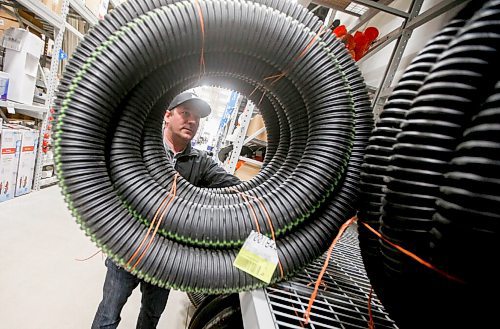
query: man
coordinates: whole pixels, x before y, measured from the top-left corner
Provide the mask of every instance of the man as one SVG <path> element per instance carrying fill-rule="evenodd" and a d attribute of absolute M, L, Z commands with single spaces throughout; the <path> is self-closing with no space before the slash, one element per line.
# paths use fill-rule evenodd
<path fill-rule="evenodd" d="M 239 179 L 227 173 L 221 168 L 205 152 L 191 148 L 191 141 L 198 130 L 200 118 L 208 116 L 212 110 L 208 104 L 191 91 L 186 91 L 175 97 L 168 107 L 164 117 L 164 142 L 167 156 L 177 172 L 192 184 L 201 187 L 222 187 L 235 185 L 240 183 Z M 92 329 L 108 329 L 117 328 L 120 321 L 121 310 L 134 289 L 140 284 L 142 293 L 141 308 L 137 323 L 136 329 L 150 329 L 155 328 L 166 305 L 168 297 L 169 290 L 160 288 L 137 278 L 122 268 L 117 266 L 108 258 L 106 262 L 107 272 L 103 290 L 103 299 L 99 306 L 92 325 Z"/>

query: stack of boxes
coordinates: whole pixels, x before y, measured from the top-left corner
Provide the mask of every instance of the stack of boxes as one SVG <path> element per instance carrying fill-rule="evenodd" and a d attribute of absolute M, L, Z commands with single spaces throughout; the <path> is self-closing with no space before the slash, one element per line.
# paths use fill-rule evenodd
<path fill-rule="evenodd" d="M 4 124 L 0 131 L 0 202 L 5 201 L 30 192 L 32 188 L 39 134 L 38 131 L 20 125 Z"/>
<path fill-rule="evenodd" d="M 63 0 L 41 0 L 51 11 L 58 15 L 61 15 L 62 7 Z"/>
<path fill-rule="evenodd" d="M 2 39 L 5 31 L 6 30 L 12 27 L 14 28 L 18 28 L 19 24 L 16 17 L 11 14 L 11 13 L 7 11 L 2 7 L 0 7 L 0 39 Z"/>
<path fill-rule="evenodd" d="M 25 104 L 32 105 L 35 88 L 39 59 L 43 49 L 43 42 L 40 38 L 26 30 L 18 28 L 10 28 L 4 32 L 4 37 L 1 45 L 5 48 L 5 55 L 3 65 L 3 70 L 8 73 L 9 81 L 7 99 L 13 101 Z"/>

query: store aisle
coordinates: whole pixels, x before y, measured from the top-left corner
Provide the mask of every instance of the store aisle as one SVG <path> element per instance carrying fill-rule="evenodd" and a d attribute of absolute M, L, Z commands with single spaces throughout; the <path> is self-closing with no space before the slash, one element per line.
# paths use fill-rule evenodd
<path fill-rule="evenodd" d="M 97 251 L 96 246 L 84 235 L 67 209 L 58 187 L 55 186 L 0 204 L 0 328 L 13 329 L 89 329 L 96 309 L 101 297 L 101 292 L 105 274 L 104 257 L 100 254 L 87 261 L 76 261 L 90 256 Z M 173 290 L 158 328 L 185 328 L 188 314 L 192 314 L 193 310 L 185 294 Z M 140 290 L 136 289 L 122 312 L 121 329 L 135 328 L 135 323 L 140 307 Z"/>

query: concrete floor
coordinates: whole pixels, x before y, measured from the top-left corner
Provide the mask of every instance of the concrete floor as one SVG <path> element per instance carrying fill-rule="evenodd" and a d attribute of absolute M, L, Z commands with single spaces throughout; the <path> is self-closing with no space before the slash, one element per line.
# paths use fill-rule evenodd
<path fill-rule="evenodd" d="M 102 294 L 102 286 L 105 275 L 104 259 L 101 253 L 87 261 L 76 261 L 89 257 L 99 249 L 81 231 L 67 209 L 58 186 L 53 186 L 31 194 L 0 203 L 0 328 L 13 329 L 89 329 Z M 194 310 L 184 292 L 172 291 L 165 311 L 157 328 L 187 328 L 187 324 Z M 119 328 L 134 328 L 140 306 L 140 292 L 137 287 L 122 311 L 122 319 Z"/>

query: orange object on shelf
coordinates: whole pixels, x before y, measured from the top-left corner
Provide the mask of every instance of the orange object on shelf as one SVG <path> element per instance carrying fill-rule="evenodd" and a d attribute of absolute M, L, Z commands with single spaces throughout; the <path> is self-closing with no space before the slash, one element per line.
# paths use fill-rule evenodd
<path fill-rule="evenodd" d="M 236 165 L 235 170 L 238 170 L 245 162 L 246 161 L 240 160 L 239 159 Z"/>
<path fill-rule="evenodd" d="M 375 39 L 378 37 L 379 33 L 378 29 L 374 27 L 367 27 L 364 32 L 358 31 L 355 32 L 354 36 L 348 33 L 345 25 L 340 25 L 333 30 L 333 33 L 345 44 L 347 49 L 356 62 L 364 56 Z"/>

